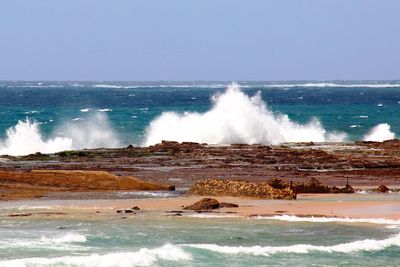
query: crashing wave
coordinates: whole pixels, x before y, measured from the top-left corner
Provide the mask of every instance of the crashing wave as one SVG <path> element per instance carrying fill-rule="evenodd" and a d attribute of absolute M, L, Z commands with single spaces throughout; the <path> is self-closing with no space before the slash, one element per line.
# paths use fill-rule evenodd
<path fill-rule="evenodd" d="M 386 123 L 381 123 L 372 128 L 364 137 L 363 141 L 374 141 L 381 142 L 387 140 L 394 139 L 395 137 L 395 133 L 392 132 L 391 129 L 390 125 Z"/>
<path fill-rule="evenodd" d="M 0 261 L 0 267 L 5 266 L 32 266 L 30 265 L 38 266 L 84 266 L 88 267 L 109 266 L 121 267 L 130 266 L 154 266 L 159 260 L 163 260 L 175 262 L 180 261 L 188 261 L 192 259 L 192 256 L 181 248 L 170 244 L 167 244 L 161 247 L 153 249 L 143 248 L 136 252 L 125 252 L 102 254 L 96 254 L 77 256 L 65 256 L 53 258 L 30 258 Z"/>
<path fill-rule="evenodd" d="M 247 247 L 243 246 L 222 246 L 214 244 L 188 244 L 187 247 L 202 249 L 224 254 L 245 254 L 257 256 L 268 256 L 272 254 L 285 253 L 291 253 L 302 254 L 314 252 L 319 252 L 332 253 L 336 252 L 341 253 L 349 253 L 365 251 L 378 251 L 394 246 L 400 247 L 400 234 L 398 234 L 382 240 L 368 239 L 362 240 L 330 246 L 320 246 L 308 244 L 299 244 L 287 246 L 274 247 L 272 246 L 251 246 Z"/>
<path fill-rule="evenodd" d="M 144 146 L 155 145 L 163 140 L 180 141 L 189 141 L 202 143 L 217 144 L 248 143 L 247 144 L 261 143 L 264 144 L 277 144 L 285 142 L 306 142 L 345 141 L 346 135 L 342 133 L 327 132 L 323 127 L 318 119 L 314 118 L 304 125 L 290 120 L 288 116 L 284 114 L 274 114 L 266 105 L 262 100 L 259 92 L 251 98 L 242 92 L 237 84 L 231 84 L 223 94 L 213 96 L 213 106 L 207 113 L 188 113 L 164 112 L 159 117 L 152 121 L 146 131 Z"/>
<path fill-rule="evenodd" d="M 24 121 L 20 121 L 13 127 L 9 128 L 6 132 L 6 136 L 4 140 L 0 140 L 0 155 L 11 155 L 16 156 L 25 155 L 38 152 L 45 153 L 53 153 L 66 150 L 87 148 L 110 147 L 116 147 L 120 145 L 118 138 L 107 119 L 106 115 L 99 113 L 95 113 L 82 120 L 76 120 L 65 123 L 56 129 L 54 137 L 45 138 L 41 132 L 39 127 L 39 123 L 28 118 Z"/>

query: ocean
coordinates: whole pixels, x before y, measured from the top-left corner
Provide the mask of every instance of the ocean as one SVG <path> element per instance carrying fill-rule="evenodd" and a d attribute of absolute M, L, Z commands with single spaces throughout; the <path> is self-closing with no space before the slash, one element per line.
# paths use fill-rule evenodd
<path fill-rule="evenodd" d="M 400 81 L 378 81 L 236 82 L 99 82 L 1 81 L 0 86 L 0 154 L 23 155 L 39 152 L 51 153 L 63 150 L 106 147 L 141 146 L 153 145 L 163 140 L 190 141 L 214 144 L 247 143 L 279 144 L 286 142 L 348 142 L 358 140 L 371 140 L 380 141 L 400 136 Z M 42 199 L 0 203 L 0 266 L 261 266 L 400 266 L 400 222 L 396 220 L 374 219 L 306 218 L 286 216 L 242 218 L 232 214 L 194 214 L 175 216 L 144 211 L 124 219 L 114 211 L 67 216 L 49 215 L 45 212 L 64 211 L 70 206 L 77 207 L 88 202 L 93 207 L 99 204 L 97 199 L 52 200 Z M 136 198 L 149 198 L 180 197 L 164 192 L 124 192 L 134 203 Z M 42 212 L 42 216 L 8 217 L 13 213 L 31 213 Z M 382 196 L 356 195 L 354 200 L 367 199 Z M 392 193 L 387 197 L 397 201 L 400 195 Z M 340 199 L 328 199 L 325 201 L 343 201 Z M 127 196 L 118 197 L 126 200 Z M 63 208 L 56 208 L 63 203 Z"/>
<path fill-rule="evenodd" d="M 6 214 L 16 212 L 45 212 L 64 211 L 56 206 L 63 204 L 66 212 L 71 204 L 81 205 L 90 200 L 61 201 L 57 200 L 36 200 L 15 202 L 0 206 L 0 266 L 10 267 L 15 266 L 140 266 L 400 266 L 400 221 L 383 219 L 362 219 L 299 217 L 288 215 L 278 215 L 271 217 L 259 217 L 249 218 L 237 217 L 233 214 L 198 213 L 173 216 L 148 211 L 134 215 L 127 215 L 125 219 L 114 212 L 96 214 L 93 209 L 90 214 L 77 215 L 65 217 L 56 215 L 7 218 Z M 398 194 L 390 197 L 398 200 Z M 93 200 L 98 205 L 102 205 Z"/>
<path fill-rule="evenodd" d="M 213 144 L 250 143 L 277 144 L 287 142 L 310 142 L 372 140 L 380 141 L 394 138 L 400 135 L 400 81 L 356 81 L 250 82 L 242 81 L 235 83 L 225 82 L 108 82 L 0 81 L 0 154 L 21 155 L 38 152 L 49 153 L 65 150 L 104 147 L 119 147 L 131 144 L 138 146 L 155 144 L 163 140 L 190 141 Z"/>

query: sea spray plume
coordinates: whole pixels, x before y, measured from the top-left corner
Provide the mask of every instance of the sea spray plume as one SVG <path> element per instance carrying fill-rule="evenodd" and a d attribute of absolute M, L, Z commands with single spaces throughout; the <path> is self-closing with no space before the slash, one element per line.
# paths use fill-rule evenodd
<path fill-rule="evenodd" d="M 7 130 L 5 140 L 0 141 L 0 155 L 4 155 L 7 154 L 16 156 L 28 154 L 38 152 L 47 153 L 51 153 L 59 151 L 64 150 L 72 149 L 72 140 L 69 138 L 61 137 L 57 137 L 50 139 L 44 140 L 44 139 L 40 131 L 38 123 L 27 118 L 23 121 L 19 120 L 17 124 Z"/>
<path fill-rule="evenodd" d="M 6 154 L 16 156 L 25 155 L 38 152 L 45 153 L 53 153 L 65 150 L 89 148 L 108 147 L 119 147 L 120 143 L 116 134 L 104 113 L 93 113 L 82 119 L 65 123 L 60 126 L 51 137 L 46 139 L 41 132 L 38 123 L 28 118 L 24 121 L 19 121 L 15 126 L 8 129 L 4 140 L 0 140 L 0 155 Z"/>
<path fill-rule="evenodd" d="M 159 117 L 152 121 L 146 130 L 145 139 L 143 145 L 147 146 L 155 144 L 163 140 L 180 141 L 189 141 L 213 144 L 224 144 L 241 143 L 252 144 L 256 143 L 271 144 L 278 144 L 284 142 L 301 142 L 314 141 L 318 142 L 329 141 L 342 141 L 346 138 L 345 134 L 335 133 L 328 133 L 322 126 L 318 119 L 314 118 L 306 124 L 301 124 L 291 121 L 287 115 L 283 114 L 275 114 L 267 108 L 266 104 L 262 101 L 260 91 L 254 97 L 249 97 L 241 91 L 239 85 L 233 83 L 228 87 L 224 93 L 212 96 L 213 106 L 207 113 L 187 113 L 181 114 L 174 112 L 164 112 Z"/>
<path fill-rule="evenodd" d="M 394 139 L 395 137 L 395 133 L 391 132 L 390 128 L 391 128 L 389 124 L 385 123 L 381 123 L 372 128 L 364 137 L 364 141 L 374 141 L 381 142 L 387 140 Z"/>
<path fill-rule="evenodd" d="M 72 145 L 74 149 L 92 148 L 107 147 L 107 148 L 120 146 L 119 138 L 112 127 L 105 113 L 96 112 L 90 114 L 82 120 L 78 120 L 65 123 L 59 127 L 56 131 L 58 135 L 64 136 L 72 140 Z"/>

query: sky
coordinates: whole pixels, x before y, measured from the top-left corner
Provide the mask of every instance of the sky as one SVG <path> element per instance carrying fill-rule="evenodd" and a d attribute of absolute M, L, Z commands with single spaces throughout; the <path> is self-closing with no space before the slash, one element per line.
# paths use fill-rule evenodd
<path fill-rule="evenodd" d="M 247 0 L 34 0 L 0 0 L 0 80 L 98 80 L 102 81 L 169 80 L 265 80 L 381 80 L 400 79 L 400 1 L 396 0 Z"/>

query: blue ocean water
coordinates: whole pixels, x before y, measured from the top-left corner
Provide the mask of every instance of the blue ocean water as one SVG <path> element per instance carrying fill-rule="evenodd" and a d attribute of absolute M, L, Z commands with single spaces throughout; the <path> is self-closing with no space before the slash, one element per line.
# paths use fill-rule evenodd
<path fill-rule="evenodd" d="M 179 217 L 169 217 L 164 214 L 143 213 L 123 219 L 114 213 L 106 215 L 74 216 L 68 218 L 54 217 L 50 220 L 42 217 L 22 218 L 10 218 L 4 217 L 0 219 L 0 266 L 169 266 L 398 266 L 400 262 L 399 253 L 400 244 L 399 221 L 371 220 L 364 222 L 337 221 L 327 222 L 323 219 L 307 218 L 298 222 L 286 220 L 239 218 L 214 218 L 209 214 L 193 217 L 186 215 Z"/>
<path fill-rule="evenodd" d="M 311 127 L 307 133 L 293 134 L 300 136 L 312 136 L 303 141 L 311 141 L 314 130 L 327 137 L 331 133 L 341 133 L 345 135 L 332 140 L 351 141 L 363 139 L 374 126 L 385 124 L 383 128 L 376 130 L 378 136 L 400 136 L 400 81 L 354 81 L 267 82 L 238 82 L 240 89 L 248 99 L 227 95 L 227 88 L 231 82 L 45 82 L 2 81 L 0 85 L 0 149 L 12 153 L 12 137 L 6 132 L 18 124 L 19 120 L 24 121 L 28 118 L 32 123 L 36 123 L 39 139 L 46 143 L 57 137 L 67 137 L 73 140 L 72 148 L 104 146 L 117 146 L 150 144 L 161 139 L 180 139 L 176 141 L 246 142 L 250 143 L 292 141 L 281 135 L 313 120 L 318 120 L 318 127 Z M 210 116 L 198 119 L 190 117 L 191 113 L 196 112 L 202 114 L 211 110 L 218 102 L 214 97 L 224 95 L 227 102 L 231 96 L 231 108 L 223 106 Z M 260 105 L 265 105 L 266 109 L 274 115 L 286 114 L 292 126 L 287 125 L 273 133 L 273 130 L 286 123 L 280 118 L 276 117 L 272 119 L 265 114 L 255 114 L 253 108 L 260 109 Z M 75 133 L 67 133 L 74 124 L 80 131 L 79 136 L 88 135 L 87 131 L 92 132 L 99 131 L 108 136 L 92 137 L 93 143 L 88 144 L 87 140 L 79 140 Z M 149 124 L 165 112 L 174 112 L 170 119 L 164 117 L 150 130 Z M 258 91 L 263 104 L 249 104 L 244 102 L 251 99 Z M 257 117 L 255 121 L 245 124 L 240 118 L 250 118 Z M 212 132 L 211 128 L 224 127 L 230 131 Z M 19 129 L 19 138 L 30 133 L 27 129 Z M 322 139 L 315 137 L 317 141 L 330 141 L 328 137 Z M 208 139 L 196 135 L 211 135 Z M 229 117 L 233 112 L 238 119 Z M 72 146 L 65 143 L 61 148 Z M 178 132 L 185 128 L 186 132 L 182 130 L 182 137 Z M 271 135 L 267 139 L 260 135 Z M 175 130 L 167 129 L 169 124 Z M 204 129 L 209 124 L 211 130 Z M 98 118 L 93 114 L 100 114 Z M 107 138 L 114 139 L 107 142 Z M 191 128 L 191 133 L 186 128 Z M 183 121 L 178 119 L 184 117 Z M 3 149 L 8 146 L 8 150 Z"/>

